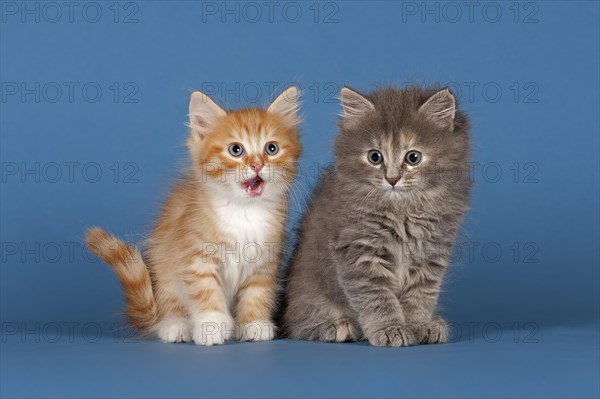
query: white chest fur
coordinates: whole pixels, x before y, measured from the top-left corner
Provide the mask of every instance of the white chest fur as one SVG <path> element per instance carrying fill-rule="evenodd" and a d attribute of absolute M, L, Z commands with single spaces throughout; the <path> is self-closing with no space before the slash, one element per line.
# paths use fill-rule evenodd
<path fill-rule="evenodd" d="M 269 236 L 272 236 L 275 219 L 271 210 L 261 201 L 248 201 L 244 203 L 234 202 L 223 203 L 216 207 L 217 216 L 219 221 L 219 228 L 227 241 L 220 246 L 221 257 L 224 261 L 221 271 L 225 291 L 229 304 L 231 304 L 238 289 L 245 279 L 253 273 L 255 269 L 268 261 L 273 245 L 278 243 L 268 243 Z"/>

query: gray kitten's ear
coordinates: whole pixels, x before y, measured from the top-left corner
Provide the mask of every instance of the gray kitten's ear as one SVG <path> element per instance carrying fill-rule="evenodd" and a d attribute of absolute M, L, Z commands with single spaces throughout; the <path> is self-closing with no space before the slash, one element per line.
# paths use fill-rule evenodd
<path fill-rule="evenodd" d="M 292 85 L 286 88 L 270 105 L 267 110 L 267 112 L 278 114 L 286 119 L 288 123 L 294 126 L 298 125 L 300 122 L 300 118 L 298 114 L 299 108 L 299 102 L 300 92 L 298 88 Z"/>
<path fill-rule="evenodd" d="M 443 89 L 435 94 L 424 104 L 419 108 L 419 113 L 423 115 L 440 127 L 448 129 L 452 129 L 453 127 L 456 110 L 456 106 L 455 99 L 451 92 L 447 89 Z"/>
<path fill-rule="evenodd" d="M 347 87 L 342 87 L 340 94 L 340 100 L 342 107 L 341 117 L 349 119 L 358 118 L 374 110 L 375 108 L 371 102 L 359 93 Z"/>
<path fill-rule="evenodd" d="M 196 137 L 202 138 L 205 132 L 209 130 L 213 122 L 227 113 L 221 108 L 205 94 L 196 90 L 191 95 L 189 106 L 189 126 Z"/>

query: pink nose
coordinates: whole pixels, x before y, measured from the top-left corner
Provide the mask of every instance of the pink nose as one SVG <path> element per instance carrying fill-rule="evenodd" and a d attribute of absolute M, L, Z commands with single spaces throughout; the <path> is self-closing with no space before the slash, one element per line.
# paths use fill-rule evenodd
<path fill-rule="evenodd" d="M 386 175 L 386 179 L 391 186 L 394 187 L 400 179 L 400 177 L 387 177 Z"/>
<path fill-rule="evenodd" d="M 257 163 L 252 163 L 251 165 L 250 163 L 250 168 L 256 173 L 258 174 L 262 169 L 263 168 L 263 164 Z"/>

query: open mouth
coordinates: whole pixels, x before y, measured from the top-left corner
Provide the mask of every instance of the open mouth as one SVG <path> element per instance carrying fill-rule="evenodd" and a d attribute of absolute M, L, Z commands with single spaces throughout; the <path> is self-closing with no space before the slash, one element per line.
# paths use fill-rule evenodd
<path fill-rule="evenodd" d="M 246 180 L 241 183 L 242 188 L 244 188 L 247 194 L 251 197 L 256 197 L 261 195 L 264 187 L 265 183 L 263 179 L 257 175 L 254 178 Z"/>

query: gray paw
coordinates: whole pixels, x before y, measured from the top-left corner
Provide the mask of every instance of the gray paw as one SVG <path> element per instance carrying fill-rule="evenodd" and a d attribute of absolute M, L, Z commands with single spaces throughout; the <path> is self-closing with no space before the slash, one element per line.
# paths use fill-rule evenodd
<path fill-rule="evenodd" d="M 432 321 L 420 324 L 414 326 L 413 331 L 416 337 L 417 341 L 421 344 L 429 344 L 444 343 L 448 341 L 448 328 L 446 323 L 442 318 L 438 318 Z"/>
<path fill-rule="evenodd" d="M 401 325 L 399 326 L 392 326 L 376 332 L 369 337 L 370 344 L 374 346 L 393 346 L 393 347 L 414 345 L 418 342 L 409 327 Z"/>
<path fill-rule="evenodd" d="M 341 319 L 331 322 L 323 323 L 312 331 L 309 339 L 317 341 L 328 342 L 343 342 L 356 340 L 355 330 L 350 322 L 345 319 Z"/>

